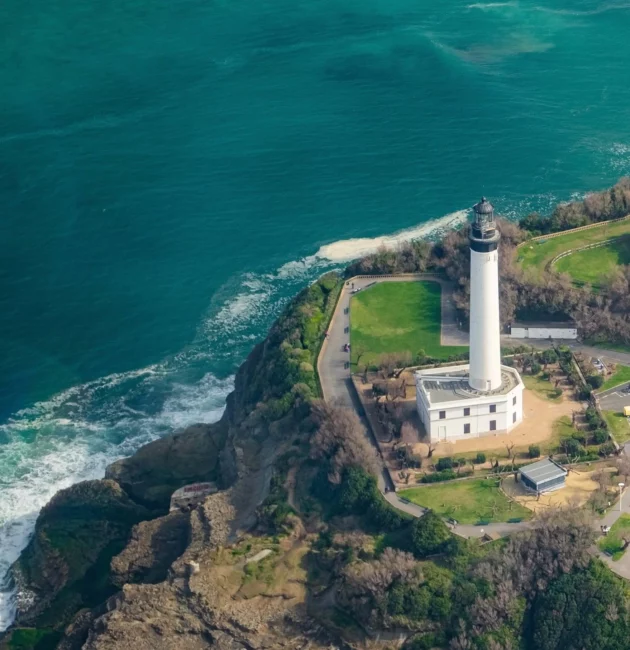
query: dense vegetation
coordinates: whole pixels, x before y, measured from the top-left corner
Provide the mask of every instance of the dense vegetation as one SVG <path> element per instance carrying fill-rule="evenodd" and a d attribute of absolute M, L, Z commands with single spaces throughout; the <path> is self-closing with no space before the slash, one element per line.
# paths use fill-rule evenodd
<path fill-rule="evenodd" d="M 328 273 L 313 284 L 301 291 L 275 322 L 265 340 L 254 348 L 247 361 L 247 377 L 237 377 L 237 391 L 247 411 L 256 406 L 259 415 L 268 420 L 276 420 L 287 414 L 298 400 L 302 401 L 317 397 L 320 391 L 316 368 L 318 355 L 343 282 L 337 273 Z"/>
<path fill-rule="evenodd" d="M 601 284 L 600 291 L 594 293 L 589 285 L 575 286 L 570 276 L 540 269 L 523 269 L 518 262 L 516 246 L 533 235 L 552 232 L 627 215 L 630 211 L 630 179 L 623 179 L 610 190 L 591 195 L 580 202 L 572 202 L 558 206 L 550 216 L 530 215 L 517 224 L 499 219 L 498 224 L 502 234 L 500 253 L 500 303 L 502 324 L 508 324 L 522 315 L 559 320 L 571 317 L 576 321 L 582 337 L 597 342 L 630 344 L 630 267 L 621 266 Z M 351 265 L 347 274 L 436 271 L 442 273 L 459 287 L 454 296 L 463 318 L 468 318 L 469 300 L 469 248 L 466 227 L 449 233 L 440 241 L 432 245 L 426 242 L 413 242 L 401 245 L 397 250 L 382 249 Z"/>

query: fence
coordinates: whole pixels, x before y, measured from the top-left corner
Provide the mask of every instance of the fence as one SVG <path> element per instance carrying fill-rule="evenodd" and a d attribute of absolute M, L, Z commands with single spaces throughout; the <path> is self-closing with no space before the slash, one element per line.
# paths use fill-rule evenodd
<path fill-rule="evenodd" d="M 605 226 L 611 224 L 626 220 L 630 218 L 630 214 L 626 216 L 616 219 L 590 224 L 575 228 L 539 236 L 533 237 L 523 242 L 516 247 L 518 248 L 532 242 L 541 241 L 554 238 L 568 234 Z"/>
<path fill-rule="evenodd" d="M 561 253 L 556 256 L 546 264 L 545 269 L 547 271 L 549 271 L 557 261 L 574 253 L 596 248 L 606 246 L 610 244 L 618 239 L 618 237 L 615 237 L 601 242 L 597 242 L 573 249 L 570 249 Z"/>

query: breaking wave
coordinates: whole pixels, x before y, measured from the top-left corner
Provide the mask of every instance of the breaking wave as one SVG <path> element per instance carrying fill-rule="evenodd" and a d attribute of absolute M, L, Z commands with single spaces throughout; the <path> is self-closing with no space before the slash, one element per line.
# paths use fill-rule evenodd
<path fill-rule="evenodd" d="M 442 217 L 396 233 L 391 235 L 386 235 L 373 238 L 360 238 L 344 240 L 322 246 L 314 257 L 335 262 L 347 262 L 377 251 L 380 247 L 393 248 L 404 242 L 425 238 L 435 238 L 447 230 L 461 225 L 468 219 L 469 210 L 460 210 Z"/>
<path fill-rule="evenodd" d="M 274 272 L 260 274 L 246 273 L 230 282 L 217 292 L 190 346 L 161 363 L 128 372 L 114 374 L 74 387 L 16 413 L 0 426 L 0 597 L 0 632 L 8 627 L 15 617 L 15 594 L 10 581 L 9 570 L 29 541 L 39 512 L 56 492 L 80 481 L 102 477 L 107 465 L 120 458 L 134 453 L 140 446 L 194 423 L 218 421 L 223 412 L 227 395 L 233 389 L 233 369 L 245 358 L 257 340 L 261 340 L 277 315 L 297 291 L 327 271 L 341 268 L 345 262 L 375 251 L 381 246 L 394 247 L 404 241 L 433 237 L 466 221 L 468 211 L 462 210 L 415 227 L 379 237 L 342 240 L 321 247 L 316 254 L 286 263 Z"/>

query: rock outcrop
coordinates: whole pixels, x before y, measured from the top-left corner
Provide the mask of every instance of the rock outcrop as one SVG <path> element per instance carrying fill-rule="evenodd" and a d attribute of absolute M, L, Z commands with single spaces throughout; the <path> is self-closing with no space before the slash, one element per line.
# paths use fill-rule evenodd
<path fill-rule="evenodd" d="M 56 494 L 40 513 L 35 534 L 13 571 L 20 596 L 18 623 L 25 624 L 41 620 L 54 622 L 85 605 L 91 606 L 112 590 L 107 578 L 110 558 L 120 552 L 126 543 L 132 526 L 150 515 L 146 508 L 133 502 L 116 482 L 109 480 L 99 480 L 79 483 Z"/>
<path fill-rule="evenodd" d="M 175 511 L 163 517 L 140 523 L 133 528 L 130 541 L 122 552 L 111 560 L 111 580 L 114 585 L 120 588 L 127 583 L 156 583 L 165 580 L 169 566 L 184 552 L 188 542 L 190 529 L 189 521 L 190 513 Z"/>
<path fill-rule="evenodd" d="M 182 432 L 170 435 L 148 444 L 140 449 L 132 456 L 113 463 L 107 469 L 105 478 L 114 480 L 121 485 L 133 500 L 150 508 L 164 511 L 168 509 L 171 494 L 180 487 L 189 483 L 200 481 L 215 481 L 220 478 L 220 469 L 219 458 L 228 434 L 227 422 L 223 420 L 213 425 L 193 425 Z"/>
<path fill-rule="evenodd" d="M 49 643 L 61 636 L 60 650 L 120 648 L 189 649 L 214 647 L 229 650 L 261 648 L 316 648 L 305 607 L 305 588 L 296 583 L 285 589 L 280 578 L 275 589 L 240 589 L 249 579 L 242 566 L 236 572 L 216 563 L 211 554 L 227 543 L 233 544 L 257 523 L 257 509 L 266 498 L 277 459 L 290 448 L 304 450 L 303 442 L 308 433 L 309 400 L 318 392 L 313 365 L 340 287 L 339 277 L 330 274 L 300 293 L 272 328 L 266 340 L 256 346 L 238 372 L 221 421 L 214 424 L 200 424 L 148 444 L 131 457 L 108 466 L 105 479 L 78 484 L 57 494 L 38 518 L 34 537 L 13 570 L 20 595 L 16 625 L 36 628 L 34 638 L 47 633 Z M 222 491 L 209 497 L 191 513 L 167 513 L 172 492 L 194 482 L 215 482 Z M 228 572 L 233 582 L 220 587 Z M 0 642 L 0 649 L 9 641 L 10 635 Z"/>

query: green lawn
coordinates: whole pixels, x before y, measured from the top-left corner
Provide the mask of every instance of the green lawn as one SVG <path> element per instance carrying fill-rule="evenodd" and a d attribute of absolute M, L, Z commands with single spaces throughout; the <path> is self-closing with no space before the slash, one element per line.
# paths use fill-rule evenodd
<path fill-rule="evenodd" d="M 622 444 L 630 439 L 630 425 L 629 425 L 626 417 L 621 412 L 607 411 L 602 411 L 605 420 L 613 437 L 617 443 Z"/>
<path fill-rule="evenodd" d="M 566 235 L 560 236 L 545 240 L 527 242 L 518 249 L 519 259 L 524 267 L 531 267 L 543 270 L 546 263 L 560 253 L 570 249 L 601 241 L 622 235 L 630 234 L 630 220 L 625 220 L 616 223 L 586 230 L 577 232 L 568 231 Z M 603 249 L 594 249 L 598 252 Z"/>
<path fill-rule="evenodd" d="M 611 377 L 607 379 L 599 390 L 602 391 L 612 388 L 620 384 L 630 381 L 630 367 L 627 366 L 617 365 L 615 373 Z"/>
<path fill-rule="evenodd" d="M 441 318 L 441 285 L 435 282 L 383 282 L 364 290 L 351 298 L 351 328 L 350 337 L 353 363 L 355 363 L 357 352 L 364 351 L 361 362 L 378 363 L 379 355 L 386 353 L 410 352 L 414 358 L 421 349 L 429 356 L 445 359 L 451 355 L 467 352 L 468 347 L 440 346 Z"/>
<path fill-rule="evenodd" d="M 405 489 L 399 493 L 401 497 L 424 507 L 430 508 L 440 515 L 454 518 L 462 524 L 475 524 L 481 522 L 505 522 L 512 519 L 529 519 L 532 515 L 531 511 L 516 503 L 509 500 L 499 489 L 499 481 L 495 479 L 475 479 L 458 481 L 418 488 Z"/>
<path fill-rule="evenodd" d="M 612 555 L 613 560 L 618 560 L 624 555 L 622 535 L 630 535 L 630 515 L 626 514 L 622 514 L 619 518 L 613 525 L 607 536 L 601 538 L 598 543 L 599 549 Z"/>
<path fill-rule="evenodd" d="M 561 259 L 553 266 L 556 271 L 569 273 L 576 282 L 598 285 L 620 265 L 630 264 L 630 235 L 625 235 L 615 240 L 608 245 L 575 253 Z"/>
<path fill-rule="evenodd" d="M 540 397 L 555 403 L 560 403 L 562 400 L 562 395 L 557 395 L 554 383 L 547 380 L 542 379 L 540 375 L 533 376 L 523 374 L 521 377 L 526 388 L 532 391 Z"/>

